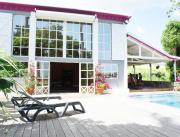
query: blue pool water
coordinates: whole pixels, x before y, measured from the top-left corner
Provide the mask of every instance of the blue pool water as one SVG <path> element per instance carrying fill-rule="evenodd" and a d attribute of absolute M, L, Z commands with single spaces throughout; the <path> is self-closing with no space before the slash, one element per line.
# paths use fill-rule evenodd
<path fill-rule="evenodd" d="M 168 93 L 164 93 L 166 94 L 155 94 L 139 95 L 132 95 L 129 97 L 136 99 L 144 100 L 145 101 L 149 101 L 149 102 L 161 104 L 173 107 L 180 108 L 180 94 Z"/>

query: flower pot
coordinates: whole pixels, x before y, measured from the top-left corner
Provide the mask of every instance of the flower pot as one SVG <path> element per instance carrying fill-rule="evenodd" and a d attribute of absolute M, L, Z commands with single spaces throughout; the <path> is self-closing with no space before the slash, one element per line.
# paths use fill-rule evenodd
<path fill-rule="evenodd" d="M 34 92 L 34 88 L 32 87 L 28 87 L 30 88 L 26 88 L 26 92 L 30 94 L 31 96 Z"/>
<path fill-rule="evenodd" d="M 96 88 L 96 94 L 103 94 L 104 92 L 104 88 Z"/>

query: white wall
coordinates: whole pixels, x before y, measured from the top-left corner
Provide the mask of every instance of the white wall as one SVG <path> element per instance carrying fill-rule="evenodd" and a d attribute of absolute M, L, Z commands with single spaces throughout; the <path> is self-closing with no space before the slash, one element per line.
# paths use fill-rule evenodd
<path fill-rule="evenodd" d="M 127 46 L 126 28 L 125 24 L 114 24 L 113 22 L 112 27 L 112 60 L 123 60 L 127 58 L 127 54 L 126 50 Z"/>
<path fill-rule="evenodd" d="M 0 49 L 5 52 L 5 55 L 10 56 L 11 54 L 11 45 L 12 29 L 12 14 L 10 13 L 0 13 Z"/>

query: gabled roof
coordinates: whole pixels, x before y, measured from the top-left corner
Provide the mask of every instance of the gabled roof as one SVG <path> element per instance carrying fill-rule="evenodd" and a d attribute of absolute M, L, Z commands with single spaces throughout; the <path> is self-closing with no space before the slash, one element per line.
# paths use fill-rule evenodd
<path fill-rule="evenodd" d="M 0 10 L 7 10 L 18 11 L 29 12 L 37 10 L 54 11 L 59 12 L 74 13 L 79 14 L 92 15 L 96 15 L 97 17 L 97 18 L 101 19 L 117 21 L 125 22 L 129 20 L 130 18 L 130 16 L 121 15 L 117 14 L 106 13 L 102 12 L 90 11 L 86 10 L 72 9 L 68 8 L 52 7 L 48 6 L 32 5 L 26 4 L 12 3 L 4 2 L 0 2 Z"/>
<path fill-rule="evenodd" d="M 127 34 L 127 38 L 136 42 L 140 44 L 140 45 L 152 50 L 153 51 L 159 55 L 167 59 L 168 60 L 180 60 L 180 57 L 174 56 L 167 53 L 163 51 L 161 51 L 155 48 L 148 44 L 147 44 L 141 40 L 137 38 L 136 37 L 131 35 L 132 34 Z"/>

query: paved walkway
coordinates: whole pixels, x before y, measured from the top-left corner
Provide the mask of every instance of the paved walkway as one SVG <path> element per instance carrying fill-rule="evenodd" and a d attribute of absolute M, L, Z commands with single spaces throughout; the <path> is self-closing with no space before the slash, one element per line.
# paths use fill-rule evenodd
<path fill-rule="evenodd" d="M 77 98 L 74 100 L 80 100 L 84 106 L 86 110 L 86 114 L 78 114 L 61 118 L 52 119 L 36 121 L 32 123 L 27 123 L 21 122 L 19 123 L 15 121 L 6 125 L 5 123 L 0 125 L 0 137 L 120 137 L 180 137 L 180 117 L 179 119 L 180 110 L 178 109 L 172 108 L 151 103 L 133 100 L 126 98 L 121 97 L 117 95 L 104 95 L 100 96 L 91 96 L 83 98 Z"/>

